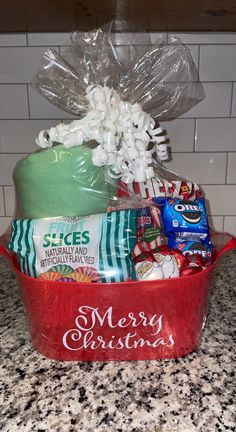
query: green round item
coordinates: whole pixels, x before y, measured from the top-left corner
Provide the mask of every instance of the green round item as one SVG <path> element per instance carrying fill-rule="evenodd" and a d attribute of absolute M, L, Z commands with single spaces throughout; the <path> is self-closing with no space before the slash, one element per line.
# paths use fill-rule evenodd
<path fill-rule="evenodd" d="M 65 276 L 70 273 L 73 272 L 73 268 L 67 265 L 63 264 L 56 265 L 52 267 L 51 267 L 49 271 L 59 273 L 63 276 Z"/>
<path fill-rule="evenodd" d="M 57 145 L 49 149 L 38 151 L 28 156 L 17 163 L 13 175 L 15 185 L 17 201 L 16 204 L 16 217 L 21 218 L 34 219 L 61 216 L 82 216 L 105 212 L 114 190 L 105 180 L 105 173 L 104 169 L 93 165 L 92 160 L 92 153 L 90 148 L 85 146 L 78 146 L 67 149 L 61 145 Z"/>

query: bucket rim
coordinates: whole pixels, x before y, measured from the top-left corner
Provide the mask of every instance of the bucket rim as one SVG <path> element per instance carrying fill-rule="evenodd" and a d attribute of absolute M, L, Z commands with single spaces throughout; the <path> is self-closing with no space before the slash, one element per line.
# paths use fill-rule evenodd
<path fill-rule="evenodd" d="M 159 282 L 163 282 L 163 281 L 171 283 L 181 279 L 188 280 L 199 278 L 200 274 L 202 276 L 213 271 L 220 257 L 220 253 L 216 253 L 216 256 L 213 262 L 210 266 L 196 273 L 189 275 L 170 278 L 166 279 L 146 280 L 130 280 L 123 282 L 67 282 L 57 281 L 45 280 L 38 278 L 33 277 L 23 273 L 18 268 L 12 255 L 10 259 L 10 263 L 14 271 L 18 277 L 22 280 L 26 280 L 34 284 L 48 284 L 52 286 L 58 285 L 69 286 L 83 286 L 92 287 L 90 286 L 97 287 L 102 287 L 114 285 L 117 286 L 122 284 L 127 286 L 137 285 L 137 284 L 141 286 L 145 283 L 150 286 L 155 285 Z"/>
<path fill-rule="evenodd" d="M 46 283 L 52 286 L 58 285 L 67 286 L 75 286 L 79 287 L 83 286 L 90 287 L 94 286 L 99 287 L 125 285 L 131 286 L 137 284 L 142 286 L 145 283 L 149 285 L 150 287 L 164 281 L 174 284 L 177 280 L 186 280 L 190 281 L 205 276 L 205 274 L 210 273 L 214 271 L 216 265 L 221 257 L 227 252 L 232 249 L 236 249 L 236 238 L 230 234 L 226 232 L 217 232 L 213 230 L 211 231 L 212 237 L 228 236 L 229 238 L 228 242 L 218 251 L 215 247 L 215 252 L 214 261 L 210 265 L 210 266 L 196 273 L 189 275 L 165 279 L 147 280 L 130 280 L 123 282 L 64 282 L 60 281 L 43 280 L 39 278 L 35 278 L 26 274 L 22 273 L 18 268 L 16 262 L 16 254 L 9 251 L 6 246 L 0 245 L 0 255 L 4 256 L 10 262 L 11 266 L 16 274 L 21 280 L 25 279 L 34 284 L 45 284 Z"/>

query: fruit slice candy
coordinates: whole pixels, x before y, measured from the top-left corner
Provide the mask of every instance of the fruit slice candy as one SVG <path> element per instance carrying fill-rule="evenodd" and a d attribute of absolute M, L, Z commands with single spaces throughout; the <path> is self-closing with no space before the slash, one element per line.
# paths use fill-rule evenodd
<path fill-rule="evenodd" d="M 82 267 L 79 267 L 73 271 L 76 272 L 81 273 L 88 276 L 90 279 L 90 281 L 92 281 L 96 282 L 101 280 L 101 276 L 100 275 L 96 269 L 97 268 L 86 266 Z"/>
<path fill-rule="evenodd" d="M 77 282 L 92 282 L 92 281 L 91 277 L 87 275 L 80 272 L 75 271 L 71 273 L 66 276 L 72 278 Z"/>
<path fill-rule="evenodd" d="M 57 272 L 64 276 L 68 275 L 69 273 L 73 272 L 73 268 L 67 265 L 63 264 L 58 264 L 60 265 L 56 265 L 51 268 L 50 269 L 51 272 Z"/>
<path fill-rule="evenodd" d="M 44 273 L 43 273 L 39 275 L 39 279 L 54 281 L 59 280 L 57 279 L 61 278 L 61 274 L 57 272 L 49 271 Z"/>
<path fill-rule="evenodd" d="M 72 278 L 68 277 L 62 277 L 56 281 L 61 282 L 74 282 L 76 281 Z"/>

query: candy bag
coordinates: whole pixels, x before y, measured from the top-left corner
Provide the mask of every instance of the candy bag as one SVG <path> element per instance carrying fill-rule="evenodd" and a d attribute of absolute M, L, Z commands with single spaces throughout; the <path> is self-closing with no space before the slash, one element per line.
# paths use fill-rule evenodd
<path fill-rule="evenodd" d="M 47 280 L 56 280 L 68 282 L 121 282 L 131 278 L 136 279 L 131 254 L 136 242 L 136 229 L 137 211 L 133 209 L 82 217 L 64 217 L 43 219 L 21 220 L 12 220 L 12 234 L 9 249 L 16 253 L 21 271 L 31 276 Z"/>
<path fill-rule="evenodd" d="M 83 217 L 66 217 L 25 220 L 12 220 L 12 232 L 9 249 L 17 254 L 20 270 L 25 274 L 47 280 L 54 280 L 69 282 L 122 282 L 128 279 L 136 279 L 133 260 L 134 252 L 140 245 L 142 239 L 142 248 L 147 248 L 154 244 L 161 244 L 161 230 L 160 213 L 157 208 L 145 208 L 141 209 L 122 210 Z"/>
<path fill-rule="evenodd" d="M 193 182 L 181 179 L 180 176 L 170 171 L 164 166 L 159 166 L 158 171 L 155 178 L 150 179 L 143 182 L 135 182 L 127 184 L 121 181 L 118 182 L 118 191 L 117 193 L 120 198 L 127 199 L 134 199 L 134 196 L 138 196 L 142 198 L 152 199 L 153 198 L 166 197 L 170 197 L 189 200 L 192 201 L 197 199 L 201 197 L 203 193 L 199 185 Z"/>
<path fill-rule="evenodd" d="M 180 274 L 177 261 L 174 252 L 169 248 L 165 246 L 156 247 L 155 250 L 141 254 L 134 259 L 135 263 L 135 267 L 136 275 L 138 280 L 152 280 L 165 279 L 169 278 L 178 277 Z"/>

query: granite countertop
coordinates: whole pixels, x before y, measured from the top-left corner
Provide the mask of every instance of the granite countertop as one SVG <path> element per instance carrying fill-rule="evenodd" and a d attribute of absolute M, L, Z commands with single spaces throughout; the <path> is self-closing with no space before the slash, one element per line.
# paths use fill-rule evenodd
<path fill-rule="evenodd" d="M 201 345 L 197 352 L 176 360 L 97 363 L 56 362 L 43 357 L 34 350 L 29 340 L 26 324 L 18 292 L 15 278 L 7 264 L 0 260 L 1 310 L 1 404 L 0 430 L 4 432 L 52 432 L 109 432 L 187 432 L 236 431 L 234 370 L 235 370 L 234 342 L 235 319 L 236 251 L 226 255 L 216 276 L 205 330 Z"/>

